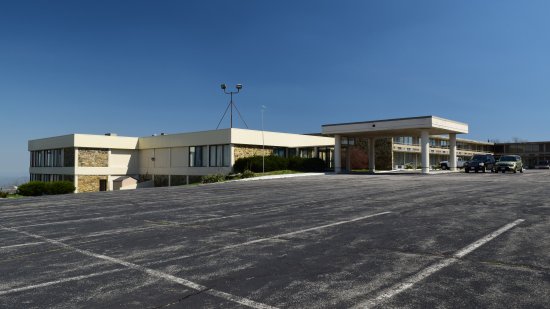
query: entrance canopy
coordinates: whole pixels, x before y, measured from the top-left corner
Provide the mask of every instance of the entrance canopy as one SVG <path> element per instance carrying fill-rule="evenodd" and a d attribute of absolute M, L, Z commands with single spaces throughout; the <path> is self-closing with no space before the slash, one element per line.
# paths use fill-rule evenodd
<path fill-rule="evenodd" d="M 429 135 L 454 134 L 464 134 L 468 133 L 468 125 L 463 123 L 434 116 L 422 116 L 418 117 L 402 118 L 370 121 L 322 125 L 322 134 L 335 136 L 334 135 L 339 134 L 347 136 L 380 137 L 411 136 L 420 136 L 422 131 L 427 131 Z"/>
<path fill-rule="evenodd" d="M 371 121 L 322 125 L 322 134 L 335 137 L 335 172 L 341 172 L 341 137 L 366 137 L 369 141 L 369 170 L 374 173 L 375 167 L 375 151 L 374 147 L 376 138 L 381 138 L 405 136 L 409 136 L 420 137 L 422 161 L 422 173 L 429 173 L 429 156 L 430 152 L 429 139 L 429 135 L 436 135 L 449 134 L 449 152 L 450 154 L 449 163 L 451 170 L 456 170 L 456 134 L 463 134 L 468 133 L 468 124 L 433 116 L 416 117 L 391 119 Z"/>

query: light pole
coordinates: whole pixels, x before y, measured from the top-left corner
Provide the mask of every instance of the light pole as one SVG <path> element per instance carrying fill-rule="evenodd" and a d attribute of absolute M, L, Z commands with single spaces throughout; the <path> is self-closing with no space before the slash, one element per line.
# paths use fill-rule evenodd
<path fill-rule="evenodd" d="M 229 94 L 230 96 L 230 102 L 227 107 L 216 129 L 218 129 L 222 121 L 226 114 L 228 109 L 230 109 L 230 128 L 233 128 L 233 108 L 235 108 L 241 119 L 247 128 L 249 128 L 248 127 L 242 116 L 236 106 L 233 102 L 233 94 L 238 94 L 242 88 L 242 84 L 237 84 L 236 86 L 236 90 L 238 91 L 226 91 L 227 87 L 225 83 L 221 83 L 221 88 L 225 94 Z"/>
<path fill-rule="evenodd" d="M 265 148 L 264 131 L 264 112 L 267 106 L 263 105 L 261 107 L 261 116 L 262 134 L 262 173 L 265 173 Z"/>

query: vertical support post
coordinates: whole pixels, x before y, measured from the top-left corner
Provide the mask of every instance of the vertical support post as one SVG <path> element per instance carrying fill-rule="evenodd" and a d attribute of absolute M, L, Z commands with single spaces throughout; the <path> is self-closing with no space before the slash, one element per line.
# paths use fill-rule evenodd
<path fill-rule="evenodd" d="M 456 150 L 457 150 L 456 143 L 456 133 L 452 133 L 450 134 L 449 135 L 449 166 L 451 171 L 456 171 L 457 167 L 457 163 Z"/>
<path fill-rule="evenodd" d="M 420 141 L 421 145 L 421 162 L 422 172 L 423 174 L 427 174 L 429 173 L 430 165 L 430 155 L 429 136 L 429 132 L 427 131 L 421 131 L 421 137 Z"/>
<path fill-rule="evenodd" d="M 232 101 L 233 92 L 230 92 L 230 109 L 231 107 L 230 114 L 230 128 L 233 128 L 233 100 Z"/>
<path fill-rule="evenodd" d="M 376 171 L 375 154 L 376 154 L 375 149 L 375 143 L 376 139 L 374 138 L 369 138 L 368 141 L 368 160 L 369 170 L 372 174 L 373 173 Z"/>
<path fill-rule="evenodd" d="M 232 169 L 233 172 L 233 169 L 235 161 L 235 146 L 234 144 L 230 144 L 230 165 Z"/>
<path fill-rule="evenodd" d="M 351 146 L 353 146 L 349 144 L 349 141 L 348 144 L 346 147 L 346 170 L 347 172 L 351 172 Z"/>
<path fill-rule="evenodd" d="M 334 169 L 335 173 L 341 173 L 342 169 L 341 168 L 341 135 L 337 135 L 339 134 L 335 135 L 334 155 Z"/>

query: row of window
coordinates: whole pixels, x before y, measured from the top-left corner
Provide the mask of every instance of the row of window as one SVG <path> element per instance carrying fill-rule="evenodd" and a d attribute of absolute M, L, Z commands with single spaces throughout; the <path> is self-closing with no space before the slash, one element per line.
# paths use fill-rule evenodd
<path fill-rule="evenodd" d="M 414 138 L 410 136 L 404 136 L 402 137 L 394 137 L 394 143 L 398 144 L 411 145 L 419 145 L 419 138 Z M 430 146 L 437 147 L 442 147 L 444 148 L 449 146 L 449 141 L 447 140 L 435 139 L 430 138 L 429 140 Z"/>
<path fill-rule="evenodd" d="M 208 166 L 213 167 L 229 167 L 230 165 L 231 158 L 230 145 L 212 145 L 210 146 L 193 146 L 189 147 L 189 167 L 204 167 Z M 207 162 L 207 156 L 208 152 L 207 147 L 209 147 L 209 162 Z"/>
<path fill-rule="evenodd" d="M 30 181 L 41 181 L 45 182 L 60 181 L 64 181 L 62 180 L 69 181 L 74 181 L 74 176 L 72 175 L 49 174 L 30 174 Z"/>
<path fill-rule="evenodd" d="M 62 167 L 63 165 L 62 159 L 63 153 L 63 149 L 51 149 L 49 150 L 31 151 L 30 155 L 31 167 Z"/>
<path fill-rule="evenodd" d="M 213 167 L 229 167 L 231 158 L 230 145 L 213 145 L 209 146 L 193 146 L 189 147 L 189 167 L 204 167 L 208 166 Z M 275 147 L 272 151 L 273 156 L 286 157 L 291 157 L 298 156 L 304 158 L 312 158 L 316 156 L 314 147 L 296 149 L 292 148 Z M 207 150 L 209 155 L 207 160 Z"/>
<path fill-rule="evenodd" d="M 505 144 L 495 145 L 495 153 L 533 153 L 550 152 L 550 143 L 536 143 L 526 144 L 518 143 L 516 144 Z"/>
<path fill-rule="evenodd" d="M 477 144 L 465 142 L 457 141 L 457 148 L 463 150 L 468 150 L 484 152 L 492 152 L 492 146 L 490 145 Z M 396 144 L 410 145 L 414 145 L 418 146 L 420 142 L 419 143 L 419 138 L 408 137 L 407 136 L 403 137 L 394 137 L 393 139 Z M 450 144 L 448 140 L 438 139 L 434 139 L 430 138 L 429 143 L 431 147 L 448 148 Z"/>

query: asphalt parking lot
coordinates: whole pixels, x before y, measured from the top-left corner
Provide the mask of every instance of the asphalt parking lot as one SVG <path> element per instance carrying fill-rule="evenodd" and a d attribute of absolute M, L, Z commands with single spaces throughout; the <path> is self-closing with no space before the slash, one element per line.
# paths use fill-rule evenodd
<path fill-rule="evenodd" d="M 56 196 L 0 201 L 0 308 L 354 308 L 550 308 L 550 171 L 528 171 L 522 174 L 371 175 L 331 175 L 219 184 Z"/>

